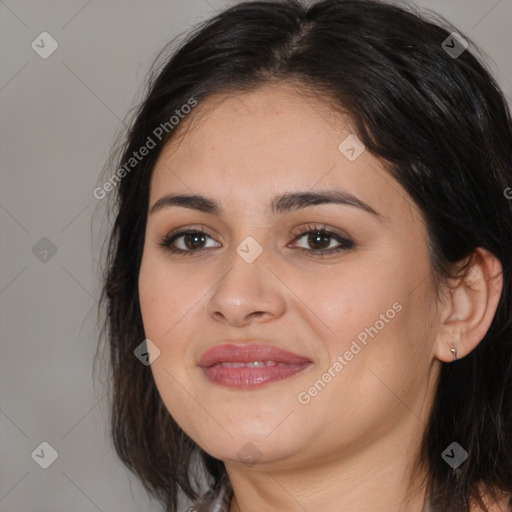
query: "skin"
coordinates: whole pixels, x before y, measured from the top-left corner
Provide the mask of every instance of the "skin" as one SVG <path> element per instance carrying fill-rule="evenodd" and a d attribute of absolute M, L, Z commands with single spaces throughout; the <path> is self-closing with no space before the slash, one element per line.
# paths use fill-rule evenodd
<path fill-rule="evenodd" d="M 424 471 L 414 465 L 436 387 L 441 361 L 452 361 L 451 343 L 461 358 L 475 348 L 489 327 L 501 293 L 500 263 L 490 254 L 479 248 L 467 279 L 456 280 L 437 298 L 422 215 L 403 188 L 386 172 L 382 163 L 367 151 L 351 162 L 337 148 L 352 131 L 348 119 L 284 83 L 246 93 L 210 99 L 194 111 L 184 136 L 170 140 L 160 156 L 152 176 L 149 206 L 168 193 L 201 194 L 217 199 L 224 211 L 220 216 L 172 205 L 149 215 L 139 281 L 140 303 L 146 335 L 161 351 L 151 366 L 156 384 L 167 409 L 182 428 L 202 449 L 224 462 L 235 492 L 230 512 L 272 510 L 323 512 L 422 511 L 425 503 Z M 230 389 L 209 382 L 197 362 L 206 349 L 231 339 L 268 343 L 309 358 L 313 364 L 300 374 L 250 391 Z M 273 216 L 265 210 L 274 196 L 288 192 L 344 189 L 378 211 L 379 217 L 352 205 L 322 204 Z M 298 400 L 350 347 L 359 334 L 376 323 L 396 302 L 403 307 L 355 356 L 305 405 Z M 307 235 L 295 239 L 292 232 L 305 231 L 312 225 L 334 230 L 355 243 L 353 248 L 319 257 Z M 192 227 L 207 230 L 206 244 L 191 250 L 182 237 L 175 241 L 178 248 L 197 251 L 192 255 L 173 254 L 158 244 L 172 229 Z M 264 251 L 249 264 L 235 250 L 250 235 Z M 256 463 L 244 463 L 239 450 L 259 458 Z M 335 238 L 329 238 L 323 247 L 339 247 Z"/>

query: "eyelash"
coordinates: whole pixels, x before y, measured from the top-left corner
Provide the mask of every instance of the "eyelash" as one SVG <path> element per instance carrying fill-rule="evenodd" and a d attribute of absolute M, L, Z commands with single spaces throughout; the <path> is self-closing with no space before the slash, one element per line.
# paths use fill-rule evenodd
<path fill-rule="evenodd" d="M 354 248 L 353 242 L 332 231 L 327 230 L 327 226 L 308 225 L 306 228 L 292 234 L 294 237 L 293 241 L 296 241 L 305 235 L 321 233 L 323 235 L 334 239 L 341 245 L 334 249 L 323 249 L 319 250 L 311 249 L 297 248 L 301 252 L 312 253 L 317 257 L 321 257 L 327 254 L 331 254 Z M 191 255 L 207 250 L 208 249 L 185 250 L 177 249 L 171 247 L 175 240 L 187 234 L 200 234 L 206 237 L 211 238 L 202 228 L 190 228 L 166 235 L 158 244 L 160 247 L 164 248 L 174 254 Z"/>

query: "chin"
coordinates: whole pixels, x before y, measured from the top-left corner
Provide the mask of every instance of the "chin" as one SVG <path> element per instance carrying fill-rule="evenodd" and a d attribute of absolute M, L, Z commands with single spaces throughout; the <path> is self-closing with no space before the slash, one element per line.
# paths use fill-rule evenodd
<path fill-rule="evenodd" d="M 248 466 L 276 463 L 286 458 L 294 451 L 290 448 L 285 446 L 281 443 L 277 447 L 275 442 L 271 443 L 267 440 L 261 439 L 240 438 L 230 440 L 229 444 L 227 443 L 214 443 L 203 448 L 207 453 L 216 458 L 225 462 L 241 463 Z"/>

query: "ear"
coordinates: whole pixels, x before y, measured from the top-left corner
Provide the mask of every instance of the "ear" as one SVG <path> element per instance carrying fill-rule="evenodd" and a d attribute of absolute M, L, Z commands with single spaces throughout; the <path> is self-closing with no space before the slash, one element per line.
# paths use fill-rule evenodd
<path fill-rule="evenodd" d="M 465 357 L 482 341 L 492 322 L 499 302 L 503 287 L 502 264 L 492 253 L 480 247 L 469 256 L 470 263 L 464 277 L 455 279 L 446 289 L 443 303 L 439 310 L 441 323 L 435 346 L 435 355 L 440 361 L 448 362 Z"/>

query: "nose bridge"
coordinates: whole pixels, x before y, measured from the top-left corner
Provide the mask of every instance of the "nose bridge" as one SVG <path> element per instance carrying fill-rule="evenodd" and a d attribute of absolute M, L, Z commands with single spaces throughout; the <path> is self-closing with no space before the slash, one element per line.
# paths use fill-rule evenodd
<path fill-rule="evenodd" d="M 264 249 L 263 245 L 254 236 L 248 235 L 234 246 L 224 261 L 226 270 L 223 276 L 215 285 L 207 305 L 207 310 L 209 314 L 234 324 L 242 324 L 251 316 L 257 313 L 258 317 L 265 318 L 279 316 L 283 309 L 283 299 L 280 295 L 279 288 L 276 283 L 275 276 L 269 269 L 271 259 L 268 246 Z"/>
<path fill-rule="evenodd" d="M 229 257 L 229 264 L 245 269 L 243 262 L 246 266 L 248 271 L 258 261 L 258 268 L 263 261 L 269 263 L 270 250 L 269 239 L 269 227 L 264 217 L 265 213 L 261 211 L 261 207 L 258 201 L 250 200 L 245 202 L 244 209 L 239 211 L 232 228 L 232 237 L 231 242 L 232 246 Z M 261 220 L 255 220 L 257 216 L 261 216 Z"/>
<path fill-rule="evenodd" d="M 270 273 L 268 269 L 269 261 L 268 246 L 265 250 L 263 246 L 254 236 L 246 236 L 242 240 L 237 242 L 230 251 L 226 261 L 226 266 L 230 270 L 218 284 L 218 288 L 222 286 L 232 288 L 231 292 L 241 297 L 252 297 L 253 301 L 261 295 L 265 288 L 268 289 L 268 285 L 266 276 Z"/>

